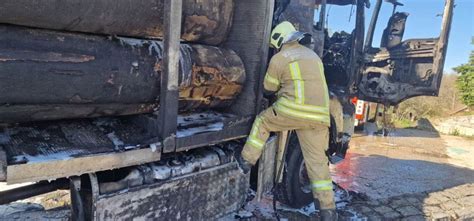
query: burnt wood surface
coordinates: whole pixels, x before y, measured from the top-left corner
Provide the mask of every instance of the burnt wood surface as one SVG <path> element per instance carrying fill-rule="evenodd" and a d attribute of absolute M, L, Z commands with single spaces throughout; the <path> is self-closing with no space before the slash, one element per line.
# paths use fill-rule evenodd
<path fill-rule="evenodd" d="M 136 114 L 153 112 L 157 108 L 160 95 L 160 81 L 162 73 L 163 45 L 161 41 L 141 40 L 126 38 L 117 38 L 25 28 L 14 26 L 0 26 L 0 122 L 10 122 L 70 118 Z M 180 49 L 179 80 L 179 105 L 181 111 L 205 108 L 217 108 L 229 105 L 240 91 L 245 80 L 245 72 L 243 64 L 239 57 L 231 50 L 208 46 L 181 44 Z"/>
<path fill-rule="evenodd" d="M 164 34 L 164 0 L 143 0 L 139 1 L 133 0 L 63 0 L 59 1 L 45 0 L 2 0 L 0 7 L 0 23 L 12 24 L 40 28 L 114 35 L 137 37 L 156 37 L 161 38 Z M 233 0 L 184 0 L 181 34 L 182 40 L 213 45 L 218 45 L 224 41 L 231 25 L 234 5 Z"/>

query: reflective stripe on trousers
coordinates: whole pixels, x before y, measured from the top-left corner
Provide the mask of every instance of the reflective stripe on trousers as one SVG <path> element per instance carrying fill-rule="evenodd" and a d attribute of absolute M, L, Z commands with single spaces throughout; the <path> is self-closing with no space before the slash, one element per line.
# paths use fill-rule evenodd
<path fill-rule="evenodd" d="M 253 147 L 260 150 L 264 147 L 265 143 L 265 141 L 260 140 L 257 136 L 257 135 L 259 132 L 259 128 L 261 124 L 262 121 L 260 117 L 257 117 L 254 123 L 250 134 L 247 140 L 247 143 L 251 145 Z"/>
<path fill-rule="evenodd" d="M 270 107 L 263 112 L 259 116 L 255 121 L 254 126 L 247 142 L 242 151 L 242 157 L 252 164 L 256 164 L 258 160 L 263 152 L 265 147 L 258 149 L 252 140 L 257 140 L 266 141 L 270 133 L 274 131 L 296 130 L 296 131 L 306 165 L 306 169 L 311 182 L 312 186 L 313 197 L 320 200 L 321 209 L 331 209 L 335 208 L 334 197 L 333 191 L 330 191 L 331 179 L 328 163 L 328 159 L 325 154 L 329 141 L 328 127 L 318 124 L 314 124 L 305 119 L 291 118 L 287 116 L 278 114 L 274 107 Z M 260 128 L 255 128 L 258 124 Z M 253 139 L 255 135 L 257 139 Z"/>
<path fill-rule="evenodd" d="M 331 192 L 333 188 L 332 181 L 332 180 L 316 180 L 311 182 L 312 188 L 313 190 L 318 191 L 322 191 L 331 190 Z"/>

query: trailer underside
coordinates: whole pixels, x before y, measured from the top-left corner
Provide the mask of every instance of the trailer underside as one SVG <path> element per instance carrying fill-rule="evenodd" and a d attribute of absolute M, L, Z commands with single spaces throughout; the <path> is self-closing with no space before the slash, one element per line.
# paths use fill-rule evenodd
<path fill-rule="evenodd" d="M 53 180 L 58 178 L 74 176 L 93 172 L 125 167 L 157 161 L 161 159 L 162 152 L 161 143 L 150 129 L 143 116 L 129 116 L 125 117 L 86 119 L 59 121 L 54 123 L 44 122 L 23 124 L 2 128 L 0 132 L 0 143 L 7 158 L 6 175 L 5 179 L 9 184 L 27 182 L 32 182 L 44 180 Z M 215 112 L 205 112 L 178 116 L 177 138 L 180 150 L 188 150 L 203 146 L 198 143 L 200 137 L 204 140 L 208 137 L 213 136 L 217 143 L 229 139 L 236 139 L 244 136 L 238 134 L 249 128 L 234 122 L 237 116 L 229 114 L 222 114 Z M 250 119 L 244 120 L 240 124 L 247 125 Z M 193 139 L 194 145 L 185 145 Z M 233 133 L 223 133 L 230 128 Z M 211 145 L 209 138 L 205 145 Z"/>

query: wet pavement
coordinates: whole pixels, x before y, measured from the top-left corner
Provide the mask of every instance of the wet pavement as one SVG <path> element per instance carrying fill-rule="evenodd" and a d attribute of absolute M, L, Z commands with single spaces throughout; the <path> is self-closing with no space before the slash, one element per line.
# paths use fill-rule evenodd
<path fill-rule="evenodd" d="M 351 142 L 351 148 L 346 159 L 340 164 L 332 167 L 334 181 L 345 189 L 365 194 L 373 199 L 380 199 L 410 193 L 418 193 L 445 189 L 474 182 L 474 140 L 465 138 L 441 135 L 433 132 L 405 129 L 392 131 L 388 137 L 356 135 Z"/>
<path fill-rule="evenodd" d="M 474 220 L 474 139 L 443 135 L 434 132 L 410 129 L 398 129 L 390 131 L 388 137 L 357 135 L 353 138 L 347 159 L 340 164 L 332 167 L 333 179 L 344 189 L 366 195 L 368 200 L 356 200 L 348 204 L 343 210 L 356 211 L 360 218 L 367 218 L 373 220 Z"/>
<path fill-rule="evenodd" d="M 347 192 L 353 193 L 343 197 L 339 192 L 339 201 L 338 208 L 342 220 L 474 220 L 474 139 L 443 135 L 434 132 L 411 129 L 391 129 L 387 137 L 367 135 L 363 133 L 356 134 L 351 142 L 351 147 L 345 160 L 337 165 L 333 165 L 331 169 L 334 181 Z M 253 210 L 253 217 L 249 220 L 276 220 L 270 203 L 251 202 L 247 209 Z M 297 210 L 279 206 L 281 216 L 287 220 L 311 220 L 308 215 L 315 210 L 310 206 Z"/>

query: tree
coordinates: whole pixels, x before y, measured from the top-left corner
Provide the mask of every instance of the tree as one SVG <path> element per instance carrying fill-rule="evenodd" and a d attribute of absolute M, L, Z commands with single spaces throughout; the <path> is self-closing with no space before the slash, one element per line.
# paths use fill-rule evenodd
<path fill-rule="evenodd" d="M 444 73 L 442 80 L 438 97 L 427 96 L 423 96 L 411 98 L 403 102 L 398 106 L 396 118 L 403 119 L 410 119 L 413 117 L 417 118 L 436 117 L 443 117 L 456 110 L 460 107 L 464 106 L 459 100 L 459 93 L 456 87 L 456 83 L 459 75 L 449 74 Z"/>
<path fill-rule="evenodd" d="M 470 55 L 469 62 L 466 64 L 464 64 L 454 68 L 454 69 L 458 74 L 459 72 L 459 77 L 456 83 L 460 93 L 460 98 L 464 104 L 471 107 L 474 106 L 474 51 L 472 51 Z"/>

